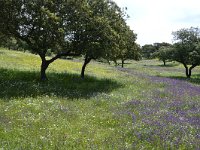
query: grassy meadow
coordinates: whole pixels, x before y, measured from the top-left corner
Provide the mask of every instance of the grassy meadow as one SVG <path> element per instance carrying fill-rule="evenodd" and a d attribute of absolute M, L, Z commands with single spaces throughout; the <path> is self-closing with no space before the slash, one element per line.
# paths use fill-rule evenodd
<path fill-rule="evenodd" d="M 82 61 L 76 59 L 72 60 L 58 60 L 51 64 L 47 71 L 48 82 L 40 82 L 39 78 L 40 70 L 40 58 L 36 55 L 20 52 L 12 51 L 0 48 L 0 150 L 66 150 L 92 149 L 96 150 L 133 149 L 140 150 L 153 149 L 160 150 L 164 149 L 181 150 L 195 150 L 200 149 L 200 67 L 195 68 L 191 79 L 185 79 L 185 71 L 183 67 L 177 63 L 169 62 L 165 68 L 160 61 L 154 60 L 146 60 L 129 62 L 125 64 L 125 68 L 115 67 L 114 66 L 93 61 L 87 67 L 85 72 L 86 76 L 84 80 L 80 78 L 80 74 Z"/>

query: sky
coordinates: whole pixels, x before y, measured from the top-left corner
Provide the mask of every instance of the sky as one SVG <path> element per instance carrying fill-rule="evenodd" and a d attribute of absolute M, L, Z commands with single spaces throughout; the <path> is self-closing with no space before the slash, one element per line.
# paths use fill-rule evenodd
<path fill-rule="evenodd" d="M 127 23 L 131 28 L 137 35 L 137 43 L 141 45 L 152 44 L 158 42 L 164 42 L 173 43 L 173 37 L 171 33 L 178 30 L 182 28 L 190 28 L 191 26 L 196 27 L 200 27 L 200 0 L 113 0 L 121 7 L 127 7 L 127 14 L 131 17 L 127 21 Z"/>

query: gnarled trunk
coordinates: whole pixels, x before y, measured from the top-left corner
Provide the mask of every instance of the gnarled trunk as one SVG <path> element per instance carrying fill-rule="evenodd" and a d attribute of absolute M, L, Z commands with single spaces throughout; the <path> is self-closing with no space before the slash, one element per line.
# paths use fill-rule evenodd
<path fill-rule="evenodd" d="M 92 59 L 93 58 L 89 58 L 91 57 L 86 56 L 82 67 L 81 74 L 81 78 L 84 79 L 85 75 L 84 76 L 85 70 L 85 69 L 87 65 Z"/>
<path fill-rule="evenodd" d="M 185 68 L 185 73 L 187 78 L 190 78 L 191 74 L 189 74 L 189 70 L 187 65 L 185 64 L 183 64 Z"/>
<path fill-rule="evenodd" d="M 188 68 L 189 67 L 185 64 L 183 64 L 185 68 L 186 76 L 188 78 L 190 78 L 192 74 L 192 69 L 196 67 L 197 65 L 198 64 L 193 64 L 192 66 Z"/>
<path fill-rule="evenodd" d="M 49 64 L 50 64 L 61 57 L 62 56 L 77 56 L 81 55 L 77 53 L 78 54 L 74 53 L 70 53 L 70 51 L 68 51 L 64 53 L 60 53 L 55 56 L 49 60 L 46 60 L 45 55 L 45 53 L 41 53 L 39 54 L 42 61 L 41 68 L 41 74 L 40 79 L 43 81 L 48 80 L 47 76 L 46 75 L 46 69 L 48 68 Z"/>
<path fill-rule="evenodd" d="M 40 71 L 40 79 L 41 81 L 45 81 L 49 79 L 47 77 L 46 74 L 46 70 L 48 67 L 50 63 L 47 59 L 46 61 L 45 54 L 46 53 L 40 53 L 39 55 L 42 61 Z"/>
<path fill-rule="evenodd" d="M 190 72 L 188 68 L 186 68 L 186 77 L 189 78 L 191 77 L 191 70 Z"/>
<path fill-rule="evenodd" d="M 42 60 L 41 69 L 41 76 L 40 77 L 41 81 L 45 81 L 49 79 L 47 78 L 46 74 L 46 70 L 48 67 L 50 63 L 46 60 L 44 60 L 46 59 Z"/>

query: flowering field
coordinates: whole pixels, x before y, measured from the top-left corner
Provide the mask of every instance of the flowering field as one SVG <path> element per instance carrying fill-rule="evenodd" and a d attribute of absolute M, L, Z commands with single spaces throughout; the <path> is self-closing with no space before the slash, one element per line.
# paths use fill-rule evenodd
<path fill-rule="evenodd" d="M 138 62 L 131 62 L 131 64 L 126 64 L 124 69 L 110 65 L 93 62 L 86 68 L 86 80 L 80 79 L 81 60 L 59 60 L 52 64 L 48 70 L 47 75 L 50 81 L 43 83 L 39 81 L 40 60 L 38 56 L 30 54 L 0 49 L 0 149 L 60 149 L 127 149 L 186 149 L 200 150 L 200 67 L 196 67 L 190 80 L 185 78 L 183 67 L 176 63 L 168 63 L 168 67 L 163 67 L 161 62 L 154 60 L 145 60 Z"/>

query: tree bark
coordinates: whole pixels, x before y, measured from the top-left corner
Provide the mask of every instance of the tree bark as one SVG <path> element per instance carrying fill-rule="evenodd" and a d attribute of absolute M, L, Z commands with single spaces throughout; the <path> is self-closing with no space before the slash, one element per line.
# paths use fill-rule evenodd
<path fill-rule="evenodd" d="M 189 70 L 187 65 L 185 64 L 183 64 L 185 68 L 185 73 L 187 78 L 190 78 L 191 74 L 189 74 Z"/>
<path fill-rule="evenodd" d="M 163 60 L 164 66 L 166 66 L 166 62 L 167 61 Z"/>
<path fill-rule="evenodd" d="M 122 64 L 121 67 L 124 68 L 124 60 L 122 60 Z"/>
<path fill-rule="evenodd" d="M 115 66 L 118 66 L 117 62 L 118 61 L 114 59 L 113 61 L 115 64 Z"/>
<path fill-rule="evenodd" d="M 42 60 L 41 69 L 41 76 L 40 77 L 41 81 L 45 81 L 49 79 L 47 78 L 46 74 L 46 70 L 48 67 L 50 63 L 46 60 L 44 60 L 46 59 Z"/>
<path fill-rule="evenodd" d="M 186 69 L 186 77 L 189 78 L 191 77 L 191 73 L 189 73 L 189 69 L 187 67 Z"/>
<path fill-rule="evenodd" d="M 188 70 L 188 78 L 190 78 L 192 73 L 192 71 L 191 66 Z"/>
<path fill-rule="evenodd" d="M 185 68 L 186 77 L 189 78 L 191 77 L 192 73 L 192 69 L 196 67 L 197 66 L 199 65 L 197 64 L 192 64 L 192 66 L 188 68 L 188 66 L 187 65 L 183 63 L 183 64 Z"/>
<path fill-rule="evenodd" d="M 41 76 L 40 77 L 41 81 L 49 80 L 48 79 L 46 75 L 46 71 L 49 65 L 50 64 L 54 62 L 54 61 L 58 59 L 62 56 L 78 56 L 81 54 L 70 53 L 70 51 L 67 52 L 58 54 L 54 57 L 49 60 L 46 60 L 45 56 L 46 55 L 41 53 L 39 54 L 42 61 L 41 68 L 41 73 L 40 71 Z"/>
<path fill-rule="evenodd" d="M 82 67 L 81 73 L 81 77 L 83 80 L 85 76 L 84 72 L 85 74 L 85 69 L 87 65 L 92 59 L 93 58 L 88 58 L 90 57 L 86 56 Z"/>
<path fill-rule="evenodd" d="M 198 64 L 194 64 L 189 68 L 188 73 L 189 79 L 191 77 L 192 73 L 192 69 L 196 67 L 197 65 Z"/>

